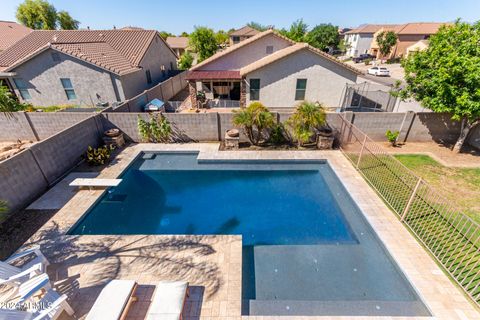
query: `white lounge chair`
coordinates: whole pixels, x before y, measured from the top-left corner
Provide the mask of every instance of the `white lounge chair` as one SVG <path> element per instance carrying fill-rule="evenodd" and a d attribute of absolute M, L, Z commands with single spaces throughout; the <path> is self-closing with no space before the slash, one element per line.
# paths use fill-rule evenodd
<path fill-rule="evenodd" d="M 137 285 L 136 281 L 130 280 L 112 280 L 104 287 L 87 316 L 85 320 L 114 320 L 125 319 L 132 302 L 136 301 L 134 295 Z"/>
<path fill-rule="evenodd" d="M 186 298 L 188 295 L 188 282 L 182 281 L 161 281 L 157 285 L 150 305 L 147 313 L 146 320 L 178 320 L 182 319 L 182 313 Z"/>
<path fill-rule="evenodd" d="M 49 289 L 46 293 L 35 305 L 40 306 L 46 306 L 46 309 L 25 311 L 5 309 L 0 309 L 0 320 L 53 320 L 57 319 L 64 310 L 70 315 L 72 315 L 75 313 L 66 300 L 68 296 L 64 295 L 59 295 L 55 290 Z"/>
<path fill-rule="evenodd" d="M 12 295 L 17 295 L 20 285 L 29 279 L 45 272 L 49 263 L 38 247 L 35 247 L 13 255 L 4 262 L 0 261 L 0 285 L 8 285 L 14 288 Z M 33 259 L 19 267 L 13 265 L 14 262 L 30 255 L 36 255 Z"/>

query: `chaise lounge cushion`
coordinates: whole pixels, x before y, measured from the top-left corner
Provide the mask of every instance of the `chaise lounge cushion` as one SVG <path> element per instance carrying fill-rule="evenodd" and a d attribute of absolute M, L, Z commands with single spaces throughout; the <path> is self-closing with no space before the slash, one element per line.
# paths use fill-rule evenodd
<path fill-rule="evenodd" d="M 101 292 L 87 316 L 85 320 L 116 320 L 120 318 L 130 298 L 133 294 L 136 286 L 136 282 L 132 280 L 111 280 Z"/>
<path fill-rule="evenodd" d="M 183 307 L 187 292 L 188 282 L 182 281 L 161 281 L 156 287 L 152 300 L 152 302 L 149 308 L 146 320 L 177 320 L 181 318 Z"/>

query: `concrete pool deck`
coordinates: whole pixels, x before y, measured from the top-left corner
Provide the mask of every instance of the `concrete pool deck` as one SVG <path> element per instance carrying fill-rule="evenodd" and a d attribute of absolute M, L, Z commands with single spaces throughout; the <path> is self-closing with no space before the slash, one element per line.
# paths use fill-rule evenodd
<path fill-rule="evenodd" d="M 68 201 L 28 242 L 41 245 L 42 250 L 52 263 L 48 272 L 57 290 L 68 295 L 70 303 L 77 314 L 71 318 L 64 313 L 60 319 L 83 319 L 108 279 L 133 279 L 139 283 L 138 295 L 139 301 L 135 302 L 127 319 L 144 319 L 156 283 L 161 280 L 188 280 L 193 289 L 184 310 L 185 319 L 337 319 L 352 319 L 352 317 L 263 317 L 241 316 L 241 275 L 242 249 L 241 236 L 166 236 L 160 235 L 110 236 L 71 236 L 65 234 L 102 194 L 101 190 L 77 190 Z M 480 319 L 480 313 L 442 271 L 433 260 L 369 186 L 340 151 L 218 151 L 218 143 L 198 143 L 194 144 L 137 144 L 125 148 L 110 165 L 99 174 L 98 178 L 116 178 L 141 151 L 200 151 L 198 159 L 326 159 L 332 167 L 400 267 L 416 289 L 436 319 Z M 426 319 L 418 317 L 353 317 L 355 319 Z M 44 198 L 38 199 L 43 207 L 48 207 L 47 193 Z M 64 192 L 71 192 L 64 183 L 53 188 L 63 188 Z M 49 195 L 57 196 L 62 190 L 58 189 Z M 52 205 L 59 205 L 52 198 Z"/>

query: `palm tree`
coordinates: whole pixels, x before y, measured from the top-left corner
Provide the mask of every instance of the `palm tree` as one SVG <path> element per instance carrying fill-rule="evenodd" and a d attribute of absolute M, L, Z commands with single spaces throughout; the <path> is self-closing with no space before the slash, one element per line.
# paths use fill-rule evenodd
<path fill-rule="evenodd" d="M 295 111 L 292 115 L 287 121 L 287 125 L 292 128 L 293 134 L 297 140 L 299 146 L 309 142 L 314 135 L 316 130 L 325 125 L 326 121 L 326 113 L 324 108 L 321 104 L 317 103 L 312 103 L 305 101 L 297 106 Z"/>
<path fill-rule="evenodd" d="M 247 108 L 243 108 L 237 111 L 237 110 L 234 111 L 234 115 L 232 121 L 234 125 L 243 128 L 247 137 L 253 145 L 257 145 L 261 142 L 263 137 L 267 130 L 272 128 L 275 124 L 274 116 L 264 105 L 259 102 L 255 102 L 250 104 Z"/>
<path fill-rule="evenodd" d="M 2 200 L 0 200 L 0 214 L 4 213 L 8 210 L 8 206 L 6 201 Z"/>
<path fill-rule="evenodd" d="M 18 102 L 10 91 L 4 86 L 0 85 L 0 113 L 9 113 L 14 112 L 20 110 L 22 105 Z"/>

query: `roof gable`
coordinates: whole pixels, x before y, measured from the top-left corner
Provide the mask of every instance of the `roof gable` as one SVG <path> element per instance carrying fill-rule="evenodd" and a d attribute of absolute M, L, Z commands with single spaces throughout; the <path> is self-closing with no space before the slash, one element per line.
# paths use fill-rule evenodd
<path fill-rule="evenodd" d="M 122 74 L 139 70 L 139 65 L 154 38 L 158 33 L 154 30 L 56 30 L 42 31 L 38 30 L 32 32 L 0 54 L 0 69 L 6 70 L 10 70 L 34 56 L 36 52 L 46 47 L 50 47 L 75 57 L 91 63 L 118 74 Z"/>
<path fill-rule="evenodd" d="M 230 33 L 230 36 L 253 36 L 261 32 L 249 26 L 245 26 L 241 28 L 234 31 Z"/>

